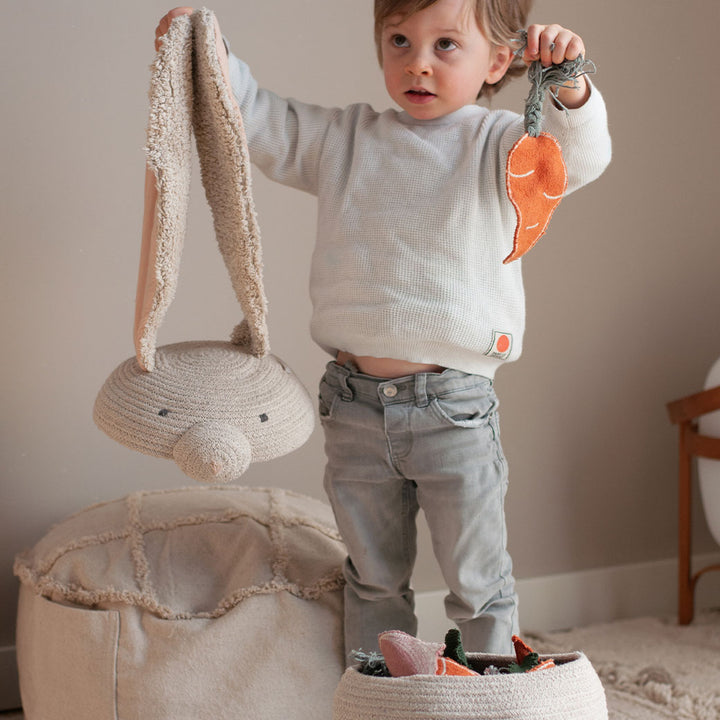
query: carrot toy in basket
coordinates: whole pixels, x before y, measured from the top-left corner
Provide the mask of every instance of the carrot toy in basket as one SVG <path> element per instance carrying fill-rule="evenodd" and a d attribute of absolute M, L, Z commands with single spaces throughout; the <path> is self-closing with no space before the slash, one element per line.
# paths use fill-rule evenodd
<path fill-rule="evenodd" d="M 542 106 L 546 92 L 551 87 L 572 86 L 578 77 L 594 70 L 594 65 L 580 56 L 574 60 L 566 60 L 560 64 L 544 67 L 539 60 L 532 62 L 527 73 L 532 87 L 525 106 L 525 133 L 509 152 L 506 170 L 506 186 L 508 195 L 517 213 L 517 219 L 512 252 L 502 261 L 506 264 L 521 257 L 530 250 L 544 233 L 555 209 L 564 195 L 567 185 L 567 173 L 560 145 L 555 137 L 541 130 Z M 527 34 L 522 30 L 523 46 L 515 52 L 518 56 L 524 51 Z M 551 90 L 554 98 L 558 102 L 556 94 Z"/>

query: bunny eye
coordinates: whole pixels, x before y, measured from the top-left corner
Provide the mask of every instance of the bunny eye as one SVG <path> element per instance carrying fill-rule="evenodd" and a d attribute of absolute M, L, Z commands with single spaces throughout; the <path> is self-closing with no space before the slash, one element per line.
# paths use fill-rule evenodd
<path fill-rule="evenodd" d="M 169 413 L 170 412 L 168 409 L 164 408 L 158 412 L 158 415 L 162 417 L 166 417 Z"/>
<path fill-rule="evenodd" d="M 263 423 L 268 421 L 268 415 L 264 413 L 262 413 L 259 417 L 260 421 Z"/>

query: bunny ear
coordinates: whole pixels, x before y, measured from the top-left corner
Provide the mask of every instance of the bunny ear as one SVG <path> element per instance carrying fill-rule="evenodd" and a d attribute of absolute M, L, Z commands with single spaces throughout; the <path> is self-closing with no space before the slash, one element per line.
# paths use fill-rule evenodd
<path fill-rule="evenodd" d="M 150 318 L 153 312 L 158 284 L 154 270 L 157 253 L 157 235 L 158 231 L 157 212 L 157 179 L 154 171 L 147 164 L 145 178 L 144 214 L 143 220 L 142 239 L 136 296 L 134 331 L 134 341 L 137 359 L 143 370 L 153 370 L 157 327 L 152 328 Z"/>
<path fill-rule="evenodd" d="M 262 259 L 259 230 L 251 190 L 251 167 L 241 114 L 229 88 L 226 62 L 220 62 L 224 49 L 215 17 L 211 11 L 203 9 L 173 19 L 153 67 L 150 91 L 150 109 L 147 136 L 147 161 L 142 245 L 137 287 L 134 338 L 138 364 L 146 371 L 154 370 L 157 333 L 175 293 L 185 233 L 189 199 L 193 129 L 195 134 L 203 184 L 212 212 L 217 241 L 244 316 L 231 340 L 259 358 L 270 353 L 266 320 L 267 304 L 262 281 Z"/>
<path fill-rule="evenodd" d="M 191 171 L 191 125 L 189 121 L 192 110 L 192 28 L 189 17 L 183 15 L 173 20 L 152 67 L 149 120 L 147 131 L 145 197 L 141 252 L 136 297 L 134 340 L 137 360 L 143 370 L 154 370 L 157 333 L 175 293 L 186 227 Z"/>
<path fill-rule="evenodd" d="M 193 13 L 192 20 L 195 34 L 194 95 L 193 127 L 199 155 L 202 181 L 211 210 L 218 244 L 244 315 L 244 320 L 235 330 L 232 340 L 258 357 L 269 354 L 268 332 L 266 323 L 267 303 L 263 286 L 260 235 L 251 189 L 251 167 L 241 113 L 230 89 L 226 53 L 215 17 L 211 11 L 204 8 Z"/>

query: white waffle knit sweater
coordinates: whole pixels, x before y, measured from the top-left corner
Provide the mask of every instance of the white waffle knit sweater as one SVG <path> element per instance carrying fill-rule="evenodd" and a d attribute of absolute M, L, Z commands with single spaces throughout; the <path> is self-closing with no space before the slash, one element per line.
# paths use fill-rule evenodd
<path fill-rule="evenodd" d="M 437 120 L 423 121 L 392 109 L 379 114 L 366 104 L 356 104 L 343 109 L 330 109 L 282 98 L 258 87 L 246 64 L 229 52 L 231 86 L 242 112 L 252 161 L 271 179 L 318 196 L 317 238 L 312 260 L 310 290 L 313 309 L 311 332 L 314 341 L 334 356 L 339 349 L 360 356 L 386 357 L 444 366 L 492 378 L 500 364 L 520 357 L 525 321 L 525 303 L 520 261 L 502 265 L 512 248 L 516 216 L 505 190 L 505 167 L 509 150 L 524 132 L 521 115 L 470 105 Z M 595 87 L 584 107 L 565 113 L 546 103 L 543 128 L 559 138 L 568 171 L 568 193 L 600 176 L 610 159 L 611 150 L 604 103 Z"/>

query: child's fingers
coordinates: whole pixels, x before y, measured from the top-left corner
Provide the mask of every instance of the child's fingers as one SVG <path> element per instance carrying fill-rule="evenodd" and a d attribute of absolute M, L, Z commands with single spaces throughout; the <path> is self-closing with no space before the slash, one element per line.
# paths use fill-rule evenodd
<path fill-rule="evenodd" d="M 557 46 L 557 40 L 564 29 L 558 25 L 549 25 L 541 33 L 538 40 L 539 46 L 539 58 L 544 67 L 553 64 L 553 54 Z"/>
<path fill-rule="evenodd" d="M 162 38 L 167 32 L 173 19 L 178 16 L 184 14 L 192 14 L 194 8 L 190 7 L 182 6 L 170 10 L 159 22 L 155 32 L 155 51 L 159 50 L 162 40 Z"/>
<path fill-rule="evenodd" d="M 559 64 L 566 60 L 574 60 L 580 55 L 584 55 L 585 51 L 584 44 L 581 38 L 577 35 L 569 30 L 563 29 L 556 37 L 553 43 L 553 46 L 550 51 L 550 62 L 554 64 Z"/>
<path fill-rule="evenodd" d="M 534 24 L 527 29 L 527 42 L 525 51 L 523 57 L 525 61 L 529 63 L 540 58 L 540 35 L 546 26 Z"/>
<path fill-rule="evenodd" d="M 580 54 L 585 55 L 585 48 L 581 37 L 575 33 L 557 24 L 549 25 L 534 24 L 528 28 L 527 43 L 524 59 L 527 63 L 538 60 L 545 66 L 561 63 L 565 60 L 575 60 Z"/>

